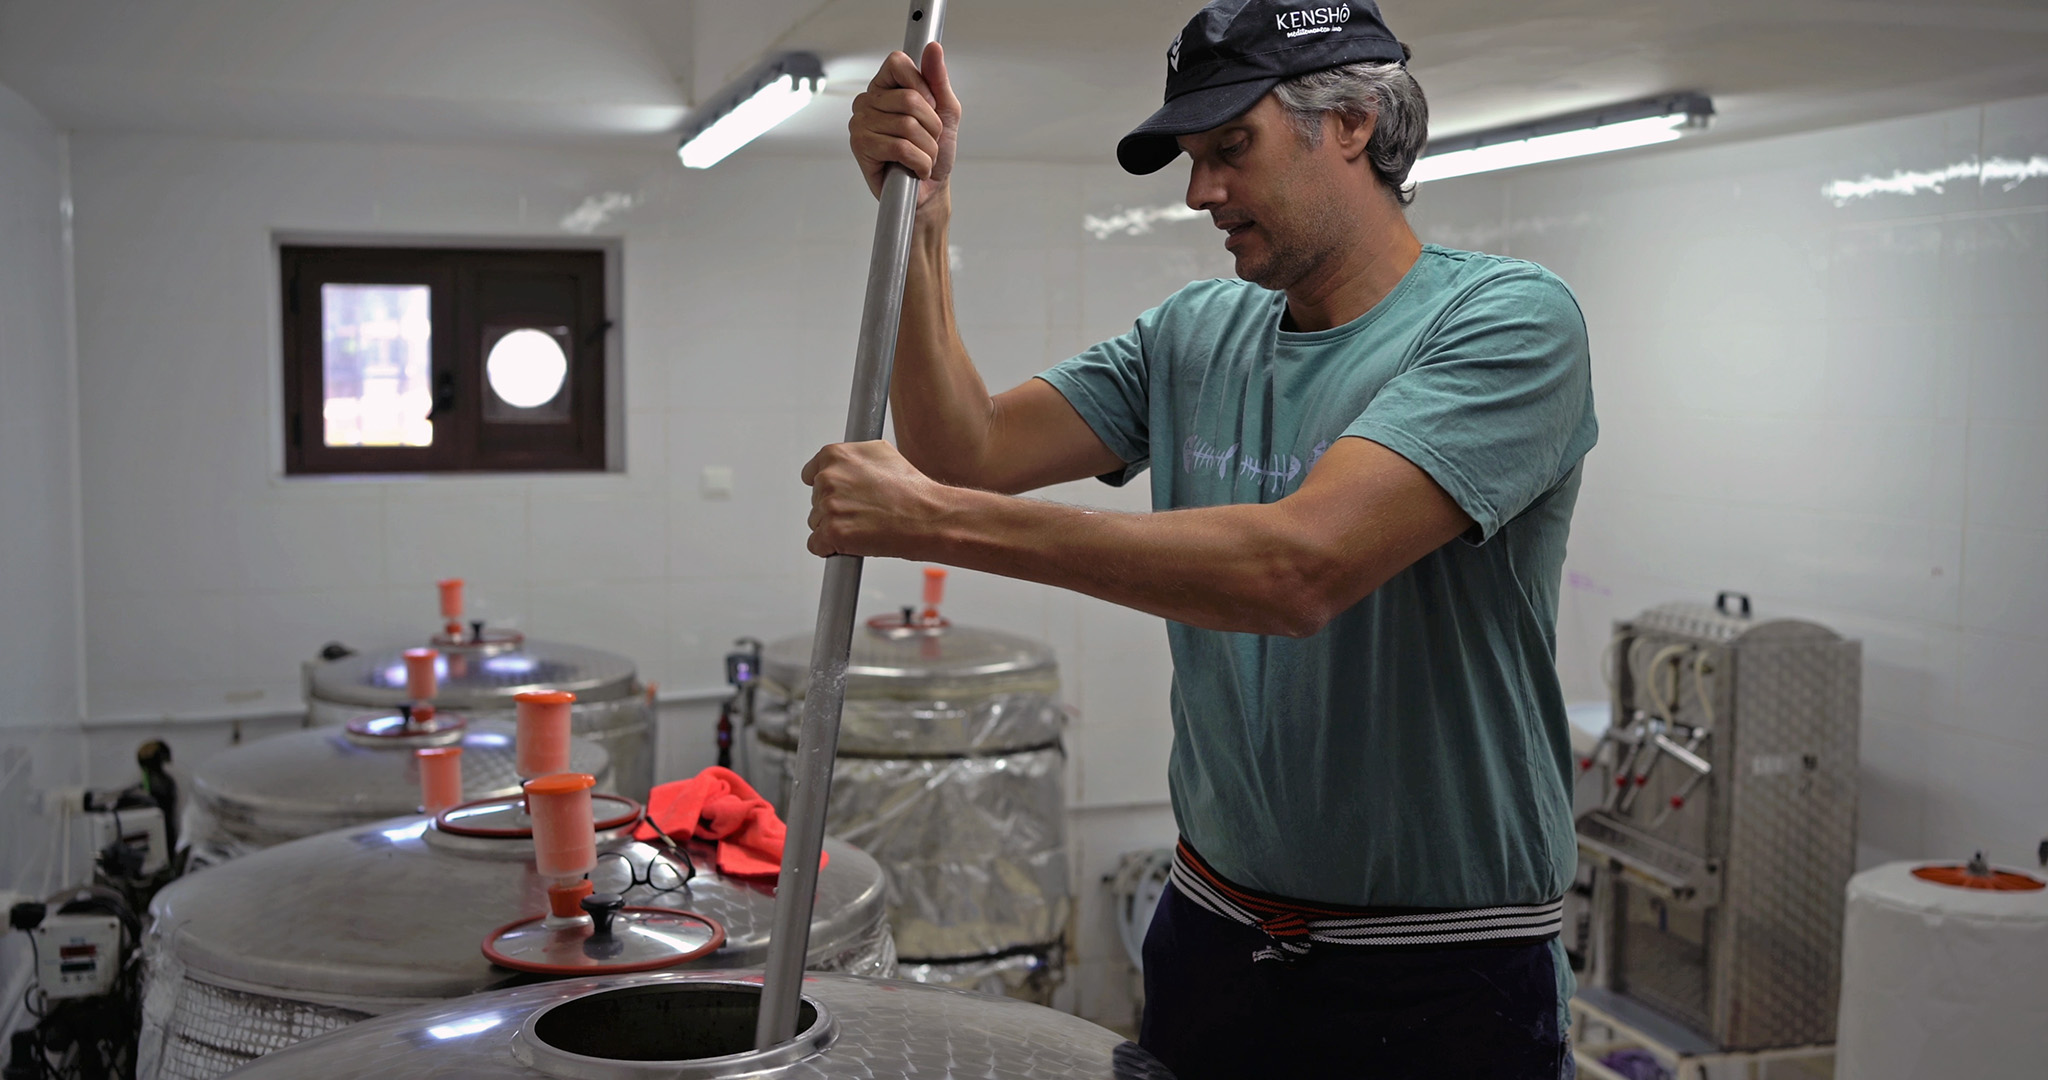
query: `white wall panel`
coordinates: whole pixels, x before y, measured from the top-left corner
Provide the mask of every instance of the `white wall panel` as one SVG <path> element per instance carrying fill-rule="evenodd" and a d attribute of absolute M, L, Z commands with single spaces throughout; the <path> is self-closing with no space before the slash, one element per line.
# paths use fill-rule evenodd
<path fill-rule="evenodd" d="M 1980 848 L 2010 862 L 2029 862 L 2048 824 L 2039 781 L 2021 776 L 2048 747 L 2048 713 L 2040 674 L 2048 658 L 2048 388 L 2048 180 L 1981 182 L 1971 175 L 1911 192 L 1832 198 L 1829 185 L 2048 155 L 2048 100 L 2032 99 L 1793 137 L 1595 160 L 1427 186 L 1413 215 L 1423 235 L 1541 261 L 1572 285 L 1590 319 L 1601 443 L 1590 457 L 1567 568 L 1558 652 L 1569 698 L 1601 696 L 1598 653 L 1612 620 L 1666 599 L 1704 600 L 1723 587 L 1753 592 L 1763 613 L 1817 618 L 1865 641 L 1862 860 L 1963 855 Z"/>

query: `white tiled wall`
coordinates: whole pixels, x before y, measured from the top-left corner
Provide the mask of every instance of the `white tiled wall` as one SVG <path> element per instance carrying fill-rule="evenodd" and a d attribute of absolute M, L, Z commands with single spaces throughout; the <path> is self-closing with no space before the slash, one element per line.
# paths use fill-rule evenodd
<path fill-rule="evenodd" d="M 0 728 L 74 719 L 77 711 L 77 559 L 74 523 L 74 412 L 67 326 L 62 212 L 64 170 L 62 138 L 27 102 L 0 86 L 0 464 L 0 643 Z"/>
<path fill-rule="evenodd" d="M 1425 187 L 1412 217 L 1425 237 L 1534 259 L 1575 288 L 1591 327 L 1602 444 L 1592 453 L 1573 533 L 1559 659 L 1570 697 L 1602 697 L 1597 658 L 1611 620 L 1667 599 L 1705 599 L 1724 587 L 1753 593 L 1763 613 L 1815 618 L 1865 642 L 1861 858 L 1958 857 L 1977 849 L 2028 866 L 2048 821 L 2048 389 L 2048 175 L 2013 185 L 1953 179 L 1937 191 L 1830 199 L 1829 185 L 1996 159 L 2048 167 L 2048 99 L 2031 99 L 1787 138 L 1574 164 Z"/>
<path fill-rule="evenodd" d="M 64 883 L 58 815 L 47 813 L 40 791 L 80 784 L 83 740 L 79 731 L 78 566 L 75 521 L 74 407 L 67 327 L 63 238 L 64 140 L 28 103 L 0 86 L 0 890 L 40 895 Z M 22 1020 L 20 1002 L 33 968 L 26 947 L 10 932 L 0 943 L 0 1032 L 13 1031 Z"/>

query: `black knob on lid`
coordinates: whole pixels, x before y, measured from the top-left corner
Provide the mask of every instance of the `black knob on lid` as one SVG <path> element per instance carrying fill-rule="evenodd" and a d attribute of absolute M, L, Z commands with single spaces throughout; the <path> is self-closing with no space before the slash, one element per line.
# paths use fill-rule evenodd
<path fill-rule="evenodd" d="M 476 642 L 481 642 L 484 637 L 485 620 L 477 619 L 479 620 L 472 620 L 471 625 L 473 636 L 472 640 Z"/>
<path fill-rule="evenodd" d="M 593 919 L 592 939 L 609 939 L 612 922 L 625 905 L 623 894 L 594 892 L 580 899 L 581 909 Z"/>

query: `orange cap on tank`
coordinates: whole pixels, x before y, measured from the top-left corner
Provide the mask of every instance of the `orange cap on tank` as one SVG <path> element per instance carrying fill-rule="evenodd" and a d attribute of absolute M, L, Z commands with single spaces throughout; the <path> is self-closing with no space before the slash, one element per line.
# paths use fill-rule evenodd
<path fill-rule="evenodd" d="M 551 915 L 561 918 L 572 918 L 582 914 L 580 900 L 594 891 L 594 886 L 588 879 L 578 881 L 572 885 L 550 885 L 547 890 Z"/>
<path fill-rule="evenodd" d="M 923 591 L 924 613 L 927 617 L 936 615 L 943 599 L 944 589 L 948 571 L 941 567 L 927 567 L 923 569 L 924 582 Z"/>
<path fill-rule="evenodd" d="M 424 701 L 433 698 L 437 691 L 437 665 L 439 652 L 430 648 L 414 648 L 403 651 L 408 697 L 415 701 Z"/>
<path fill-rule="evenodd" d="M 462 619 L 464 606 L 463 597 L 464 580 L 459 578 L 450 578 L 436 582 L 439 593 L 440 614 L 450 621 Z"/>
<path fill-rule="evenodd" d="M 528 813 L 532 821 L 537 872 L 559 883 L 588 873 L 596 864 L 595 828 L 591 794 L 595 781 L 591 775 L 579 773 L 557 773 L 528 781 L 524 784 Z"/>
<path fill-rule="evenodd" d="M 430 815 L 436 815 L 462 802 L 463 790 L 461 767 L 462 746 L 458 745 L 421 748 L 415 751 L 420 770 L 422 793 L 422 811 Z"/>
<path fill-rule="evenodd" d="M 577 697 L 566 691 L 528 691 L 514 695 L 516 714 L 515 750 L 515 768 L 518 775 L 530 778 L 568 770 L 571 754 L 571 708 Z"/>

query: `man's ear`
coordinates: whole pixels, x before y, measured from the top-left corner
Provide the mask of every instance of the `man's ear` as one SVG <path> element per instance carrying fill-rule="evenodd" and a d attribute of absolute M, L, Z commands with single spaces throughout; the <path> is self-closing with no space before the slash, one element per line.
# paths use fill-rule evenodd
<path fill-rule="evenodd" d="M 1328 135 L 1347 161 L 1355 161 L 1364 155 L 1376 127 L 1377 114 L 1369 114 L 1362 119 L 1348 116 L 1340 112 L 1333 111 L 1325 114 L 1333 129 Z"/>

